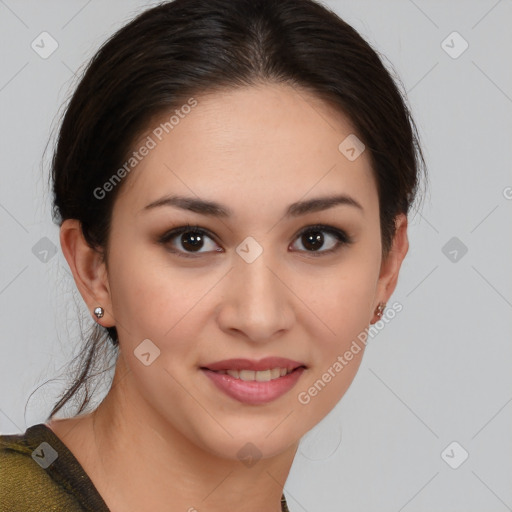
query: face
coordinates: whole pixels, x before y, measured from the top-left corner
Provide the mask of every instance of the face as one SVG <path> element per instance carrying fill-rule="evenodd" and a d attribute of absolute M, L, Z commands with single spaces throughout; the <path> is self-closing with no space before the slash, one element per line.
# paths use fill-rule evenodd
<path fill-rule="evenodd" d="M 156 144 L 125 178 L 114 206 L 108 258 L 109 308 L 118 331 L 121 349 L 119 363 L 130 368 L 124 384 L 132 404 L 137 404 L 144 418 L 218 456 L 235 459 L 239 450 L 250 441 L 267 458 L 295 444 L 337 404 L 356 374 L 364 350 L 353 351 L 351 360 L 339 361 L 370 322 L 380 298 L 381 248 L 378 195 L 367 151 L 351 162 L 337 147 L 354 131 L 347 119 L 315 97 L 282 85 L 264 85 L 195 98 L 197 103 L 167 134 L 156 128 L 172 114 L 164 116 L 141 137 L 139 147 L 150 136 Z M 268 374 L 242 374 L 253 383 L 205 370 L 220 361 L 239 358 L 258 361 L 271 356 L 291 360 L 267 363 L 267 368 L 304 366 L 290 375 L 268 382 L 254 382 L 255 378 L 268 379 Z M 182 196 L 193 201 L 214 202 L 220 208 L 191 206 L 191 202 L 162 201 L 173 196 Z M 311 200 L 344 195 L 340 201 L 322 205 Z M 148 351 L 145 365 L 135 354 Z M 320 378 L 324 384 L 308 392 Z M 217 382 L 225 381 L 226 392 Z"/>

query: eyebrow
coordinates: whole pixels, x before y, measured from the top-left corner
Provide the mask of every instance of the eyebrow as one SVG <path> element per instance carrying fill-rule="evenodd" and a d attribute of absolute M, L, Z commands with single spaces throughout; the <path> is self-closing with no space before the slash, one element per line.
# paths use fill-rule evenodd
<path fill-rule="evenodd" d="M 232 210 L 214 201 L 210 201 L 196 198 L 175 195 L 173 196 L 165 196 L 154 201 L 144 207 L 141 211 L 146 211 L 163 206 L 169 206 L 179 208 L 207 216 L 222 218 L 226 218 L 233 215 Z M 287 209 L 285 213 L 285 218 L 296 217 L 310 213 L 322 211 L 340 205 L 345 205 L 354 207 L 363 212 L 364 210 L 360 203 L 350 196 L 345 194 L 337 195 L 316 198 L 304 201 L 292 203 Z"/>

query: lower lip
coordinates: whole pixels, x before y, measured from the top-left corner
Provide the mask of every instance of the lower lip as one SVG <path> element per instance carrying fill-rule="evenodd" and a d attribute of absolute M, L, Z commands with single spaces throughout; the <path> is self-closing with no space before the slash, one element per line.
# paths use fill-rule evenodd
<path fill-rule="evenodd" d="M 302 374 L 305 368 L 301 367 L 282 377 L 265 382 L 251 381 L 244 381 L 233 377 L 227 374 L 222 374 L 206 369 L 200 369 L 204 374 L 213 381 L 215 385 L 229 396 L 243 403 L 254 405 L 267 403 L 273 401 L 292 389 Z"/>

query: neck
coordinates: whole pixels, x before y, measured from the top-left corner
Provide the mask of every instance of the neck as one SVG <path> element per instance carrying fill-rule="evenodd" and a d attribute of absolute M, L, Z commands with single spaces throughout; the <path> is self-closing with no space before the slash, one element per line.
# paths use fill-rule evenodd
<path fill-rule="evenodd" d="M 112 512 L 132 510 L 173 511 L 193 512 L 204 509 L 213 512 L 229 510 L 240 512 L 281 512 L 281 497 L 298 445 L 294 444 L 280 454 L 247 465 L 236 459 L 222 458 L 193 442 L 152 409 L 131 386 L 130 372 L 126 370 L 122 376 L 117 365 L 115 378 L 108 395 L 92 414 L 72 419 L 81 426 L 72 430 L 67 440 L 69 447 L 76 446 L 78 441 L 83 447 L 82 451 L 77 447 L 78 459 Z"/>

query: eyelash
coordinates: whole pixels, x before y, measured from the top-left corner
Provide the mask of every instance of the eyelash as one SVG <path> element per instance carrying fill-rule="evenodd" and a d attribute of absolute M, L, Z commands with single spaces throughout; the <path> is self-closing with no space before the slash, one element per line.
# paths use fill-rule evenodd
<path fill-rule="evenodd" d="M 341 249 L 344 246 L 348 246 L 354 242 L 352 238 L 344 231 L 327 225 L 319 224 L 304 227 L 297 235 L 295 239 L 299 238 L 306 233 L 312 231 L 322 231 L 334 236 L 338 240 L 334 248 L 322 251 L 298 251 L 309 253 L 312 257 L 317 257 L 334 253 Z M 164 245 L 168 245 L 171 240 L 184 233 L 192 233 L 196 235 L 206 236 L 215 241 L 215 237 L 207 230 L 196 225 L 185 224 L 186 225 L 173 229 L 167 232 L 158 239 L 158 243 Z M 197 253 L 197 255 L 192 255 L 195 253 L 184 253 L 180 250 L 168 249 L 174 254 L 180 257 L 189 258 L 196 258 L 205 253 Z"/>

